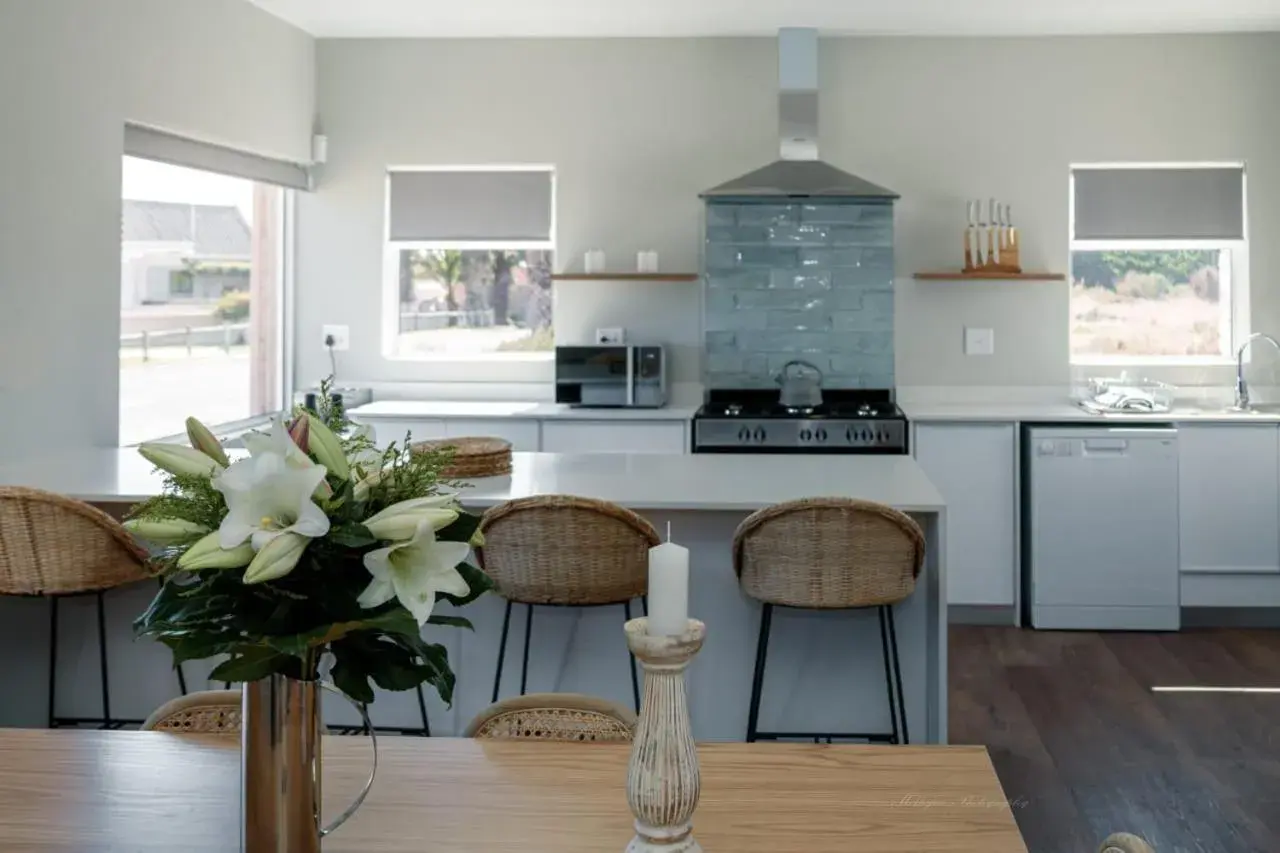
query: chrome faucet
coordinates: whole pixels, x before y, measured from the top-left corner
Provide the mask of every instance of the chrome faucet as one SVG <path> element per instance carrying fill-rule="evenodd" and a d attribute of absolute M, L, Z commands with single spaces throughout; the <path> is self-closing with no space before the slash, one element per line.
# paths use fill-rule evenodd
<path fill-rule="evenodd" d="M 1250 411 L 1251 403 L 1248 385 L 1243 374 L 1243 359 L 1246 351 L 1255 340 L 1265 339 L 1280 353 L 1280 341 L 1266 333 L 1254 333 L 1248 337 L 1244 343 L 1239 347 L 1237 354 L 1237 373 L 1235 391 L 1235 409 L 1241 411 Z"/>

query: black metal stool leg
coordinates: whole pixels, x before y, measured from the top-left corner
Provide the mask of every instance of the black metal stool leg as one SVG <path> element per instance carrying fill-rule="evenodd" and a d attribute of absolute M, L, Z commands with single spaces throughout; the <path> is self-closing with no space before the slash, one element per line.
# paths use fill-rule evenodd
<path fill-rule="evenodd" d="M 899 720 L 897 707 L 894 696 L 894 680 L 891 659 L 890 643 L 887 626 L 886 607 L 882 605 L 877 608 L 882 646 L 886 691 L 891 717 L 892 733 L 890 742 L 894 744 L 900 743 Z"/>
<path fill-rule="evenodd" d="M 491 702 L 496 702 L 498 698 L 506 649 L 512 609 L 512 601 L 506 600 L 505 610 L 501 634 L 500 645 L 493 690 Z"/>
<path fill-rule="evenodd" d="M 886 608 L 890 646 L 892 651 L 893 668 L 896 682 L 897 704 L 901 717 L 901 728 L 902 734 L 901 743 L 906 744 L 910 743 L 907 724 L 907 711 L 904 698 L 904 692 L 896 634 L 893 606 L 887 606 Z"/>
<path fill-rule="evenodd" d="M 98 627 L 102 696 L 103 720 L 102 729 L 110 729 L 114 727 L 114 723 L 111 717 L 109 694 L 108 665 L 106 639 L 104 594 L 99 591 L 96 595 L 96 604 Z"/>
<path fill-rule="evenodd" d="M 50 596 L 50 644 L 48 698 L 48 725 L 50 729 L 57 728 L 56 707 L 56 675 L 58 628 L 58 596 Z"/>
<path fill-rule="evenodd" d="M 533 604 L 526 604 L 527 614 L 525 632 L 524 650 L 522 666 L 520 695 L 525 695 L 527 691 L 527 683 L 528 667 L 531 639 L 531 629 L 533 613 Z"/>
<path fill-rule="evenodd" d="M 643 595 L 640 597 L 642 609 L 643 616 L 648 617 L 648 612 L 647 595 Z"/>
<path fill-rule="evenodd" d="M 430 737 L 431 733 L 425 700 L 421 683 L 417 688 L 417 697 L 421 715 L 423 735 L 425 737 Z"/>
<path fill-rule="evenodd" d="M 768 643 L 771 625 L 772 605 L 765 602 L 762 610 L 749 710 L 749 715 L 746 741 L 750 743 L 757 740 L 759 708 L 761 702 L 762 690 Z"/>
<path fill-rule="evenodd" d="M 637 670 L 637 664 L 634 654 L 629 653 L 634 700 L 636 713 L 639 713 L 641 700 L 638 675 Z M 623 603 L 625 619 L 627 622 L 631 621 L 631 607 L 629 599 Z"/>

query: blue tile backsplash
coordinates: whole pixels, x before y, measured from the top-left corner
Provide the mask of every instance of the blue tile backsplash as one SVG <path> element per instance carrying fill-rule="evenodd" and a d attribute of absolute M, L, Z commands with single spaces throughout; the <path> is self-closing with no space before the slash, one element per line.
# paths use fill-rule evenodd
<path fill-rule="evenodd" d="M 826 388 L 893 388 L 894 382 L 893 212 L 891 204 L 841 202 L 778 204 L 722 201 L 707 203 L 704 284 L 705 371 L 708 388 L 775 388 L 773 377 L 789 359 L 802 358 L 822 368 Z"/>

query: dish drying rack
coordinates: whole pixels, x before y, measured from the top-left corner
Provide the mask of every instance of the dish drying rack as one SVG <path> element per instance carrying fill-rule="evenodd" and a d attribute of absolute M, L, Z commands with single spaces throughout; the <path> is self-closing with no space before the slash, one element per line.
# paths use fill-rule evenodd
<path fill-rule="evenodd" d="M 1076 389 L 1072 397 L 1077 406 L 1092 414 L 1122 413 L 1137 414 L 1159 414 L 1170 412 L 1177 390 L 1176 386 L 1155 380 L 1131 376 L 1125 371 L 1118 377 L 1096 377 L 1087 379 L 1085 384 Z"/>

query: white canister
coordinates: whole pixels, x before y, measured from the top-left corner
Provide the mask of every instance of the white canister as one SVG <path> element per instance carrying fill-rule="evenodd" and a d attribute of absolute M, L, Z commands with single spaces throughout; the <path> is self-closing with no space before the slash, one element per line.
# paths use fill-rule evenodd
<path fill-rule="evenodd" d="M 603 251 L 598 249 L 587 250 L 584 256 L 584 269 L 586 273 L 597 273 L 604 272 L 606 264 L 605 256 Z"/>
<path fill-rule="evenodd" d="M 652 250 L 644 250 L 637 253 L 637 271 L 641 273 L 657 273 L 659 268 L 658 253 Z"/>

